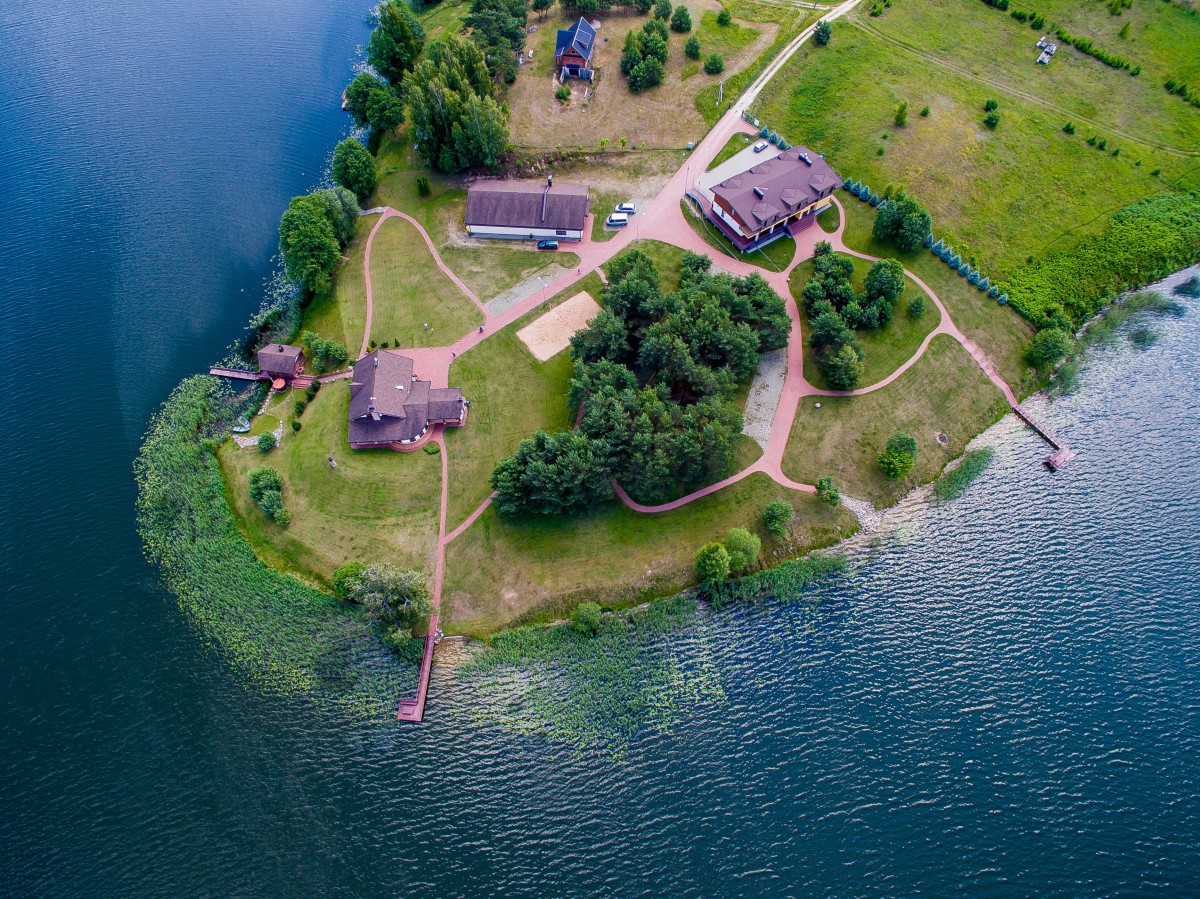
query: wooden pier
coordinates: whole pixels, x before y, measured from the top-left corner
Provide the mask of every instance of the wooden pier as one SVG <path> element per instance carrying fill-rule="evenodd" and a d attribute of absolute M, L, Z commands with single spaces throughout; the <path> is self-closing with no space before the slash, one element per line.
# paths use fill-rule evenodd
<path fill-rule="evenodd" d="M 267 379 L 261 373 L 223 367 L 215 366 L 210 368 L 209 373 L 211 375 L 242 380 L 257 381 Z"/>
<path fill-rule="evenodd" d="M 415 698 L 402 698 L 399 703 L 397 719 L 401 721 L 414 722 L 421 722 L 423 718 L 429 683 L 433 653 L 437 639 L 437 632 L 438 617 L 435 613 L 430 619 L 428 631 L 425 638 L 425 643 Z"/>
<path fill-rule="evenodd" d="M 1054 449 L 1053 453 L 1044 460 L 1044 464 L 1052 471 L 1058 471 L 1065 467 L 1074 457 L 1073 451 L 1050 431 L 1039 422 L 1018 403 L 1011 406 L 1013 412 Z"/>

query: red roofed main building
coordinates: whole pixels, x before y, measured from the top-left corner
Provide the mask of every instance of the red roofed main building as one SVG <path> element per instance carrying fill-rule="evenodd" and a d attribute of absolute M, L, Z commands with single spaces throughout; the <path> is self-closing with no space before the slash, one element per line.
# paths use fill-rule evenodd
<path fill-rule="evenodd" d="M 742 253 L 757 249 L 788 233 L 789 226 L 812 215 L 829 204 L 827 199 L 842 182 L 822 157 L 803 147 L 795 146 L 757 164 L 712 186 L 712 206 L 705 211 Z"/>
<path fill-rule="evenodd" d="M 413 359 L 390 351 L 377 350 L 355 363 L 350 390 L 348 441 L 353 449 L 384 448 L 406 450 L 418 447 L 433 425 L 461 426 L 466 420 L 466 404 L 460 389 L 454 388 L 433 388 L 430 382 L 416 378 Z"/>

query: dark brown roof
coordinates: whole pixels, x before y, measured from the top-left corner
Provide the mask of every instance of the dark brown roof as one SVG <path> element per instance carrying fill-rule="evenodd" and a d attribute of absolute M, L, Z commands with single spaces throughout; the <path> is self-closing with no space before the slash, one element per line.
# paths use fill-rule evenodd
<path fill-rule="evenodd" d="M 275 372 L 293 372 L 297 365 L 303 352 L 303 347 L 273 343 L 262 347 L 258 352 L 258 365 L 260 371 Z"/>
<path fill-rule="evenodd" d="M 757 232 L 831 192 L 841 182 L 824 159 L 804 147 L 797 146 L 784 151 L 774 158 L 762 161 L 714 186 L 712 192 L 751 233 Z"/>
<path fill-rule="evenodd" d="M 583 230 L 589 206 L 588 189 L 586 185 L 556 183 L 549 187 L 545 182 L 511 181 L 484 181 L 472 185 L 468 191 L 465 220 L 468 226 L 496 226 L 522 228 L 546 228 L 558 230 Z"/>
<path fill-rule="evenodd" d="M 413 379 L 413 361 L 408 357 L 388 351 L 377 350 L 355 363 L 350 390 L 349 441 L 352 445 L 383 444 L 412 440 L 420 436 L 429 424 L 458 421 L 462 414 L 462 392 L 456 388 L 432 389 L 429 381 Z"/>

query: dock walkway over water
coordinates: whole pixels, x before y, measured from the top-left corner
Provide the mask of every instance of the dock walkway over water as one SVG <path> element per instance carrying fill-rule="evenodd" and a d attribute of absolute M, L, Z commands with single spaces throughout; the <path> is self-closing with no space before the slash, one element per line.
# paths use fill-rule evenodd
<path fill-rule="evenodd" d="M 1073 451 L 1047 428 L 1038 421 L 1018 403 L 1011 404 L 1012 411 L 1056 451 L 1044 460 L 1044 464 L 1053 471 L 1059 470 L 1067 465 L 1074 456 Z"/>

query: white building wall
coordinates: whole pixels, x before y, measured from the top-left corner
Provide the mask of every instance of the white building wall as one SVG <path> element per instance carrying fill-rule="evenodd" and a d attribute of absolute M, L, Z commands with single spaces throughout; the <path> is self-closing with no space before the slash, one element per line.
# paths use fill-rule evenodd
<path fill-rule="evenodd" d="M 575 230 L 569 229 L 564 231 L 544 228 L 515 228 L 502 226 L 484 225 L 467 225 L 468 233 L 475 237 L 486 238 L 519 239 L 553 239 L 573 241 L 582 241 L 582 229 Z"/>

